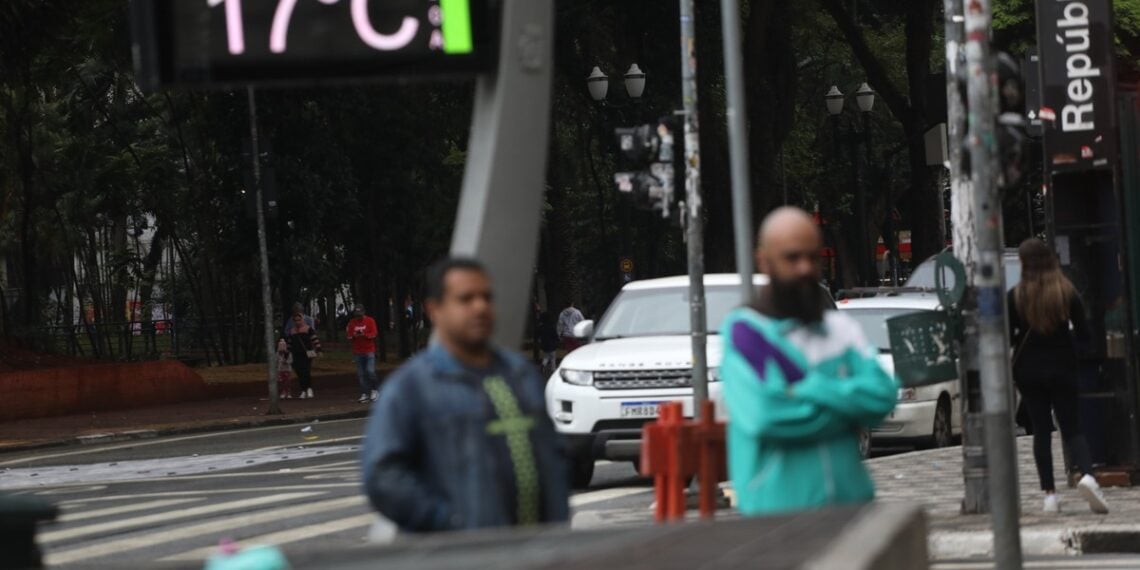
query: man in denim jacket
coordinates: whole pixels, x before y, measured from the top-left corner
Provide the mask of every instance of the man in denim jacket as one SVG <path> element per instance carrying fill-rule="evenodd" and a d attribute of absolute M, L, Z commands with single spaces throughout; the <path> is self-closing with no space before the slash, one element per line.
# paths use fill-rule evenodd
<path fill-rule="evenodd" d="M 369 418 L 362 456 L 364 490 L 375 508 L 405 532 L 429 532 L 567 521 L 569 508 L 566 471 L 543 400 L 543 382 L 534 366 L 516 354 L 492 346 L 490 340 L 494 325 L 494 309 L 489 278 L 478 262 L 450 258 L 435 265 L 428 271 L 428 311 L 439 341 L 407 362 L 387 379 Z"/>

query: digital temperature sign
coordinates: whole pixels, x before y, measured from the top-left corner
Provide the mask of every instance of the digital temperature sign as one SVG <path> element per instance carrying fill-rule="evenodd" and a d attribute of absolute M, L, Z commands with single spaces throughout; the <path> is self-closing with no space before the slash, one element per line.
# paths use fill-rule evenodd
<path fill-rule="evenodd" d="M 148 89 L 174 85 L 309 84 L 345 80 L 426 75 L 465 75 L 487 70 L 495 61 L 496 0 L 132 0 L 133 51 L 140 85 Z"/>

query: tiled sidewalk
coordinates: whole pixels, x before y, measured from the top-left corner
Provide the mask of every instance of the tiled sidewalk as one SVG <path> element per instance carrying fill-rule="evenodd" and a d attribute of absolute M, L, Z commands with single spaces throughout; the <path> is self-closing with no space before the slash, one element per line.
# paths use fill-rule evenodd
<path fill-rule="evenodd" d="M 960 505 L 963 495 L 962 452 L 960 446 L 945 449 L 916 452 L 869 460 L 868 464 L 878 487 L 878 500 L 924 504 L 929 517 L 932 553 L 937 557 L 982 555 L 989 547 L 988 541 L 991 530 L 989 515 L 960 515 Z M 1032 455 L 1032 439 L 1024 436 L 1018 439 L 1019 482 L 1021 495 L 1023 547 L 1027 553 L 1044 554 L 1072 553 L 1081 549 L 1081 535 L 1093 532 L 1140 533 L 1140 487 L 1105 488 L 1104 492 L 1112 510 L 1109 515 L 1095 515 L 1075 490 L 1066 488 L 1060 468 L 1061 449 L 1058 437 L 1054 435 L 1054 460 L 1061 499 L 1061 514 L 1046 514 L 1042 512 L 1043 495 L 1039 488 Z"/>

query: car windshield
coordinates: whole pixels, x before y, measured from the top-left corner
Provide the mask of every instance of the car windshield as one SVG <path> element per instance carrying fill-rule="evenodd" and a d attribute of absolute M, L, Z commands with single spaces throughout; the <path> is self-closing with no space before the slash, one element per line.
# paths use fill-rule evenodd
<path fill-rule="evenodd" d="M 889 351 L 890 345 L 887 324 L 887 320 L 894 317 L 915 313 L 917 309 L 893 308 L 861 308 L 859 309 L 844 309 L 843 313 L 852 318 L 860 325 L 869 343 L 883 351 Z"/>
<path fill-rule="evenodd" d="M 600 322 L 595 336 L 596 340 L 644 336 L 659 336 L 686 335 L 690 333 L 689 294 L 688 287 L 662 288 L 624 291 L 619 294 Z M 707 326 L 710 333 L 715 334 L 723 320 L 733 308 L 740 306 L 740 290 L 738 286 L 710 286 L 705 289 Z"/>
<path fill-rule="evenodd" d="M 934 258 L 930 258 L 919 265 L 910 276 L 905 285 L 909 287 L 915 287 L 931 289 L 935 288 L 935 265 Z M 1005 272 L 1005 283 L 1008 291 L 1017 285 L 1021 277 L 1021 266 L 1019 258 L 1015 255 L 1006 255 L 1003 260 Z M 954 275 L 947 270 L 946 275 L 946 287 L 954 287 Z"/>

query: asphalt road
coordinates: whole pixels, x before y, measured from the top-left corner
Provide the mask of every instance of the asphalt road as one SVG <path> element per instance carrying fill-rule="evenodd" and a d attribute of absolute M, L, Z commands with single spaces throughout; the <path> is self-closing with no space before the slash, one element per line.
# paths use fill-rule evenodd
<path fill-rule="evenodd" d="M 377 521 L 361 495 L 357 457 L 364 420 L 358 419 L 174 437 L 130 442 L 0 455 L 0 490 L 43 496 L 61 505 L 60 520 L 41 529 L 40 539 L 49 567 L 72 568 L 176 567 L 199 568 L 223 538 L 245 544 L 278 544 L 289 550 L 334 549 L 362 544 Z M 629 463 L 600 463 L 591 489 L 574 495 L 574 528 L 645 523 L 651 516 L 652 489 L 650 483 L 638 477 Z"/>
<path fill-rule="evenodd" d="M 45 496 L 62 507 L 59 521 L 41 528 L 40 541 L 50 568 L 199 568 L 223 538 L 242 544 L 278 544 L 288 553 L 335 551 L 361 545 L 380 527 L 361 494 L 357 456 L 364 420 L 359 419 L 253 429 L 0 455 L 0 491 Z M 573 529 L 590 529 L 645 524 L 651 520 L 652 490 L 650 482 L 637 476 L 630 463 L 599 462 L 591 488 L 573 495 Z M 1112 556 L 1029 560 L 1025 568 L 1057 569 L 1104 568 L 1140 570 L 1140 557 Z M 992 561 L 937 561 L 935 570 L 989 570 Z"/>

